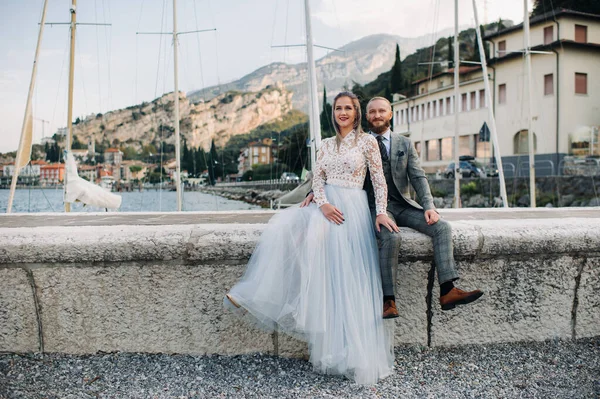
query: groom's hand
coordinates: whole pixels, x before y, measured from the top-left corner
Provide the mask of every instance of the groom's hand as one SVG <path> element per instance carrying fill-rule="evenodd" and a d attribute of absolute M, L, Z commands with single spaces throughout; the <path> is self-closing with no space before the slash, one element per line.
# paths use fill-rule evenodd
<path fill-rule="evenodd" d="M 300 205 L 300 208 L 308 206 L 313 200 L 314 196 L 314 195 L 311 191 L 302 202 Z"/>
<path fill-rule="evenodd" d="M 439 220 L 439 214 L 434 210 L 426 210 L 424 213 L 425 219 L 428 225 L 432 225 L 438 222 Z"/>
<path fill-rule="evenodd" d="M 383 226 L 385 227 L 391 232 L 399 232 L 399 229 L 393 220 L 388 216 L 384 214 L 379 214 L 381 215 L 377 215 L 375 224 L 377 232 L 381 232 L 381 227 L 379 226 Z"/>

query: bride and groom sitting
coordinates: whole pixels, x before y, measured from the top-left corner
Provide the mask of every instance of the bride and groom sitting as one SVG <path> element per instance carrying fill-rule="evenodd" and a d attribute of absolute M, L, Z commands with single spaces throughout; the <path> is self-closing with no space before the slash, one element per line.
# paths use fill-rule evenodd
<path fill-rule="evenodd" d="M 449 223 L 440 218 L 433 203 L 433 199 L 425 172 L 420 166 L 419 157 L 411 141 L 407 138 L 390 130 L 392 111 L 390 102 L 382 97 L 374 97 L 367 103 L 366 114 L 371 136 L 376 137 L 382 160 L 383 169 L 388 191 L 387 214 L 393 222 L 393 227 L 380 229 L 376 232 L 377 237 L 383 296 L 383 318 L 394 318 L 399 317 L 394 292 L 401 238 L 396 226 L 409 227 L 431 237 L 433 241 L 434 261 L 440 286 L 440 304 L 443 310 L 449 310 L 458 305 L 467 304 L 474 301 L 484 294 L 479 290 L 467 292 L 454 287 L 453 282 L 459 278 L 454 262 L 451 227 Z M 364 185 L 372 214 L 375 214 L 374 189 L 368 174 Z M 411 199 L 409 193 L 409 183 L 417 194 L 420 204 Z M 300 206 L 306 206 L 312 201 L 314 196 L 312 191 Z"/>
<path fill-rule="evenodd" d="M 322 140 L 313 174 L 313 189 L 300 206 L 286 209 L 271 218 L 252 255 L 242 278 L 225 297 L 224 305 L 242 315 L 248 315 L 268 330 L 287 332 L 308 342 L 311 354 L 310 360 L 316 370 L 323 373 L 344 375 L 360 384 L 372 384 L 392 373 L 394 366 L 393 340 L 386 331 L 383 319 L 399 317 L 394 294 L 400 246 L 399 226 L 410 227 L 433 238 L 435 263 L 441 288 L 440 304 L 444 310 L 474 301 L 483 294 L 479 290 L 466 292 L 454 287 L 453 282 L 459 278 L 455 268 L 450 224 L 440 219 L 435 210 L 427 179 L 411 141 L 389 130 L 392 114 L 390 102 L 380 97 L 373 98 L 366 108 L 371 133 L 361 131 L 361 108 L 357 96 L 349 92 L 341 92 L 334 98 L 332 121 L 337 136 Z M 407 196 L 409 179 L 419 198 L 421 206 Z"/>

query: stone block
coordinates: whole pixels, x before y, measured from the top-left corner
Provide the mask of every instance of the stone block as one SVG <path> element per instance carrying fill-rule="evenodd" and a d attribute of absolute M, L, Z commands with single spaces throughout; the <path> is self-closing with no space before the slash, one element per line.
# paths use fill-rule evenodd
<path fill-rule="evenodd" d="M 575 334 L 577 338 L 600 336 L 600 258 L 587 258 L 583 266 L 578 293 L 578 301 L 576 315 L 576 321 Z"/>
<path fill-rule="evenodd" d="M 399 264 L 396 286 L 396 302 L 400 317 L 391 321 L 395 326 L 394 330 L 395 341 L 395 345 L 408 344 L 414 344 L 427 345 L 427 296 L 428 274 L 431 267 L 431 261 L 420 261 L 408 262 L 404 261 Z"/>
<path fill-rule="evenodd" d="M 89 262 L 112 262 L 144 260 L 164 260 L 179 259 L 183 256 L 186 244 L 194 225 L 132 226 L 118 225 L 116 226 L 72 226 L 0 229 L 0 242 L 2 242 L 2 251 L 0 251 L 0 263 L 66 263 Z"/>
<path fill-rule="evenodd" d="M 262 232 L 266 226 L 265 224 L 216 224 L 212 225 L 196 225 L 190 237 L 187 242 L 186 253 L 186 258 L 191 261 L 210 262 L 225 260 L 238 260 L 247 261 L 250 257 L 259 239 Z"/>
<path fill-rule="evenodd" d="M 285 357 L 291 357 L 305 359 L 309 359 L 309 355 L 308 344 L 305 342 L 280 332 L 277 333 L 278 349 L 277 354 Z"/>
<path fill-rule="evenodd" d="M 468 224 L 479 227 L 483 240 L 480 253 L 487 257 L 501 257 L 505 258 L 515 255 L 531 254 L 536 257 L 542 254 L 556 254 L 585 253 L 594 248 L 600 248 L 600 237 L 597 233 L 598 219 L 569 218 L 561 219 L 558 224 L 556 219 L 519 219 L 487 221 L 469 221 Z"/>
<path fill-rule="evenodd" d="M 0 270 L 0 352 L 36 352 L 40 349 L 39 344 L 38 329 L 33 292 L 25 270 L 20 268 L 4 268 Z"/>
<path fill-rule="evenodd" d="M 130 263 L 110 266 L 58 267 L 35 269 L 34 274 L 39 288 L 46 351 L 84 354 L 100 351 L 151 352 L 207 354 L 238 354 L 256 352 L 273 352 L 272 335 L 254 329 L 223 308 L 222 301 L 224 294 L 239 278 L 244 270 L 242 265 L 214 265 L 184 266 L 179 264 L 143 265 Z"/>
<path fill-rule="evenodd" d="M 572 330 L 571 317 L 575 284 L 579 261 L 567 256 L 553 258 L 505 259 L 495 259 L 458 262 L 458 270 L 461 277 L 457 284 L 461 288 L 467 290 L 478 288 L 484 290 L 484 296 L 472 304 L 460 306 L 448 311 L 442 311 L 437 300 L 439 296 L 439 285 L 434 285 L 433 297 L 434 301 L 431 334 L 432 346 L 438 346 L 519 341 L 538 341 L 555 338 L 570 339 Z"/>

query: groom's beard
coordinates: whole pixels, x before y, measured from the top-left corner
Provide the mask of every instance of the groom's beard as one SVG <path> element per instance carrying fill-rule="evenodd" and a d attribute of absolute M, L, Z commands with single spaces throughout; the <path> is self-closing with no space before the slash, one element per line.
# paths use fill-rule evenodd
<path fill-rule="evenodd" d="M 368 122 L 368 125 L 371 132 L 378 134 L 383 133 L 389 129 L 391 120 L 387 120 L 384 124 L 378 127 L 374 126 L 371 122 Z"/>

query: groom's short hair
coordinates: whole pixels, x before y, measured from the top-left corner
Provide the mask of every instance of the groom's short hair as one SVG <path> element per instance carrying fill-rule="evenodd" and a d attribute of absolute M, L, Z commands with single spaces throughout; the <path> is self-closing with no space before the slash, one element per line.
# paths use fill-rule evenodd
<path fill-rule="evenodd" d="M 371 103 L 377 100 L 382 100 L 387 103 L 387 104 L 391 111 L 391 104 L 389 100 L 384 97 L 378 96 L 371 98 L 367 104 L 366 109 L 368 110 Z"/>

